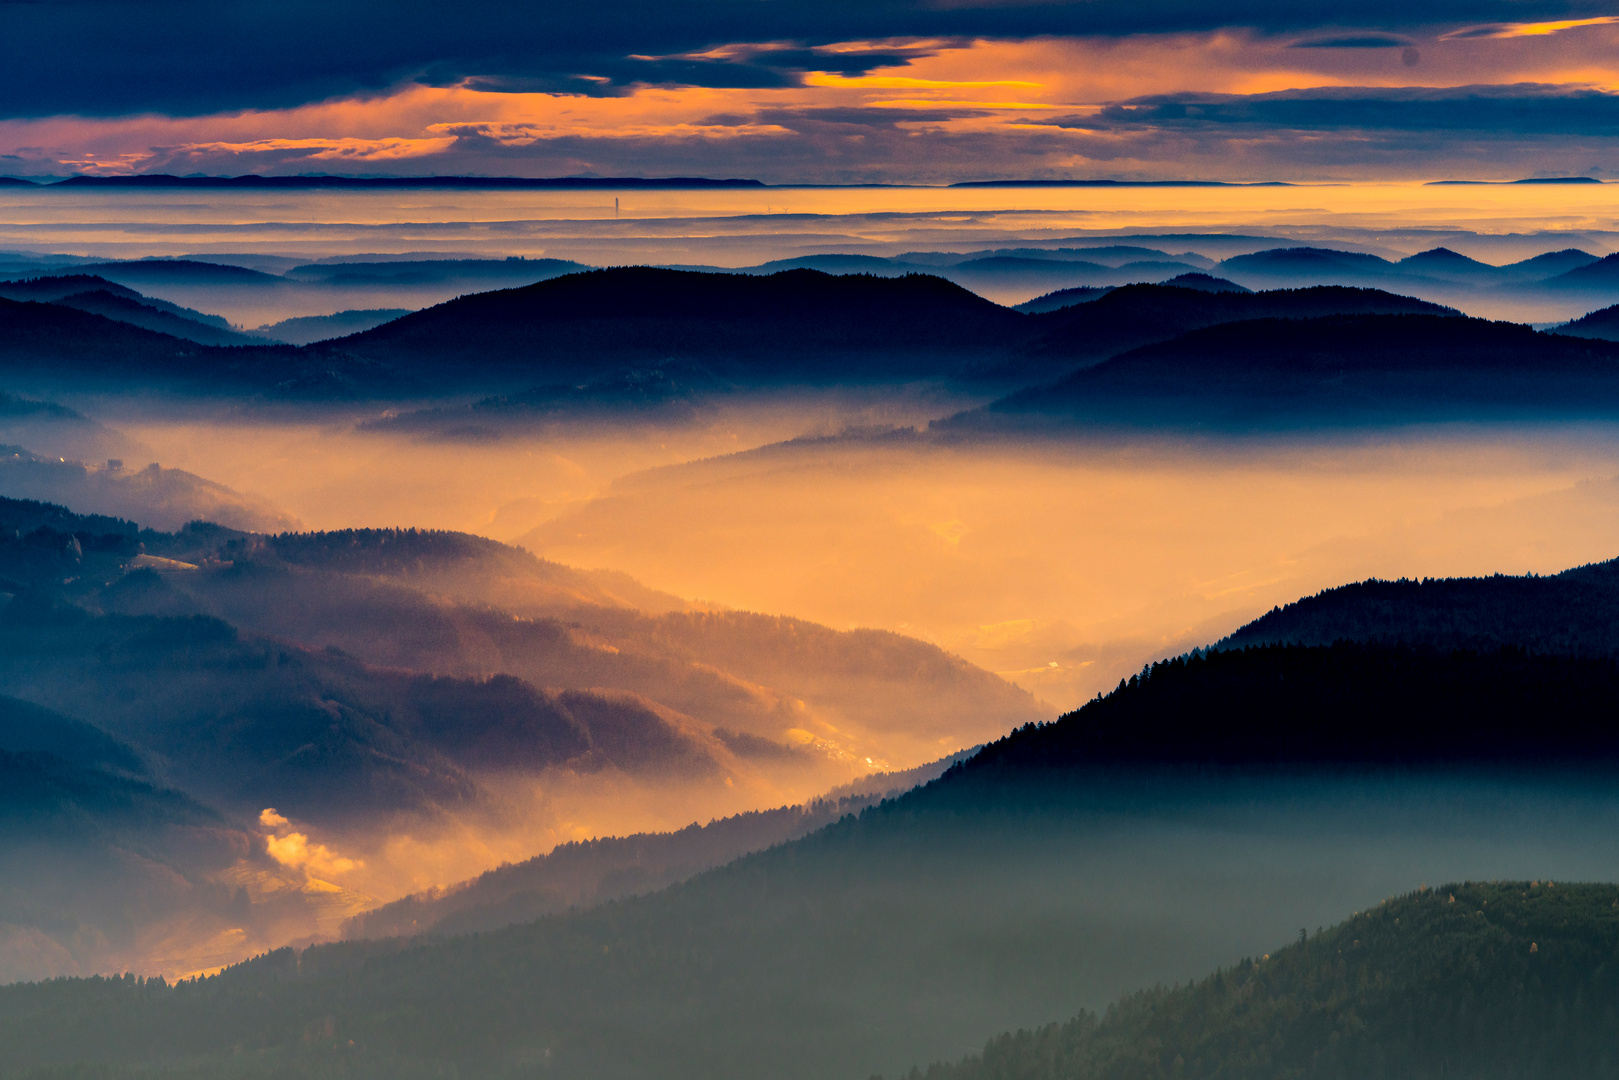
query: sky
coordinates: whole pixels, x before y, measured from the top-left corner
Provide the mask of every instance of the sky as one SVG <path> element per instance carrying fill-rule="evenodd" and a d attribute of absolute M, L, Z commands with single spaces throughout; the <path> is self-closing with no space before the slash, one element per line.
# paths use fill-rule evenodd
<path fill-rule="evenodd" d="M 966 180 L 1095 178 L 1323 181 L 1619 175 L 1619 4 L 1613 0 L 1241 1 L 1219 4 L 1186 0 L 594 0 L 590 3 L 378 0 L 0 0 L 0 174 L 36 178 L 88 173 L 614 176 L 746 176 L 774 183 L 942 183 Z"/>

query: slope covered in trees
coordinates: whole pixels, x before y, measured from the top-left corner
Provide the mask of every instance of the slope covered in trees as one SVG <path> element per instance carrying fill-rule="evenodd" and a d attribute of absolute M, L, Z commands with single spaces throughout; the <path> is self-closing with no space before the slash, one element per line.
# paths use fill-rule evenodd
<path fill-rule="evenodd" d="M 546 854 L 519 863 L 502 866 L 453 887 L 412 895 L 354 917 L 344 932 L 347 938 L 462 934 L 534 921 L 544 915 L 659 889 L 758 850 L 794 840 L 933 779 L 970 753 L 964 752 L 928 765 L 897 773 L 880 773 L 805 804 L 744 813 L 666 833 L 633 835 L 567 843 Z"/>
<path fill-rule="evenodd" d="M 1588 656 L 1619 656 L 1619 559 L 1572 569 L 1555 575 L 1385 581 L 1373 580 L 1334 588 L 1275 609 L 1234 632 L 1220 645 L 1230 647 L 1278 643 L 1326 646 L 1340 640 L 1416 645 L 1439 649 L 1495 650 L 1511 644 L 1533 652 Z"/>
<path fill-rule="evenodd" d="M 1474 657 L 1343 646 L 1246 650 L 1168 664 L 1051 725 L 1024 728 L 928 786 L 814 833 L 655 894 L 496 931 L 414 945 L 357 942 L 265 957 L 203 982 L 152 992 L 113 982 L 67 982 L 0 992 L 0 1028 L 12 1074 L 76 1061 L 153 1066 L 155 1075 L 427 1076 L 452 1068 L 502 1078 L 544 1065 L 554 1076 L 606 1078 L 864 1075 L 957 1056 L 996 1032 L 1099 1008 L 1132 988 L 1185 978 L 1254 955 L 1426 877 L 1591 876 L 1608 863 L 1616 817 L 1610 772 L 1524 769 L 1523 748 L 1555 761 L 1613 750 L 1608 721 L 1619 699 L 1612 663 L 1564 658 L 1530 662 L 1516 652 Z M 1279 753 L 1246 731 L 1282 734 L 1306 729 Z M 1506 766 L 1466 769 L 1499 749 Z M 1367 727 L 1366 717 L 1392 705 L 1405 710 Z M 1498 744 L 1503 723 L 1522 731 Z"/>
<path fill-rule="evenodd" d="M 247 823 L 272 806 L 304 832 L 385 869 L 390 830 L 407 831 L 423 844 L 452 828 L 468 829 L 483 842 L 437 879 L 442 884 L 580 835 L 668 829 L 753 807 L 799 802 L 873 771 L 931 761 L 953 746 L 972 745 L 1048 712 L 1028 693 L 925 642 L 879 631 L 836 631 L 804 621 L 725 611 L 700 612 L 621 575 L 576 571 L 491 540 L 458 533 L 397 528 L 258 535 L 199 522 L 170 533 L 34 501 L 0 499 L 0 689 L 112 732 L 155 775 Z M 532 903 L 504 893 L 461 897 L 484 907 L 507 903 L 507 920 L 669 883 L 753 849 L 754 832 L 724 844 L 613 852 L 556 880 L 518 883 L 539 898 Z M 21 878 L 10 887 L 25 902 L 12 921 L 53 941 L 58 927 L 42 914 L 49 878 Z M 86 946 L 71 965 L 21 968 L 28 974 L 84 970 L 97 954 L 96 933 L 70 928 Z M 436 880 L 403 873 L 370 888 L 386 899 Z M 21 721 L 0 732 L 0 750 L 49 750 L 53 744 L 15 741 Z M 130 890 L 130 922 L 149 929 L 157 913 Z M 767 832 L 766 845 L 810 830 L 799 820 Z M 145 958 L 121 949 L 118 962 L 165 965 L 173 950 Z M 268 943 L 308 937 L 316 927 L 298 923 L 297 932 Z"/>
<path fill-rule="evenodd" d="M 1459 315 L 1454 309 L 1372 288 L 1322 286 L 1251 293 L 1244 290 L 1221 290 L 1169 283 L 1159 285 L 1137 284 L 1115 289 L 1097 299 L 1038 315 L 1030 321 L 1039 327 L 1039 337 L 1028 346 L 1026 364 L 1043 364 L 1052 375 L 1158 342 L 1164 342 L 1204 327 L 1263 319 L 1313 319 L 1337 315 L 1396 314 Z"/>
<path fill-rule="evenodd" d="M 1048 385 L 1022 390 L 983 408 L 933 425 L 942 432 L 1072 426 L 1086 423 L 1220 428 L 1280 425 L 1607 416 L 1619 408 L 1619 345 L 1539 333 L 1526 326 L 1460 317 L 1370 314 L 1301 319 L 1263 319 L 1212 326 L 1126 352 Z M 1084 311 L 1107 302 L 1117 293 L 1076 310 Z"/>
<path fill-rule="evenodd" d="M 1302 929 L 1298 943 L 1243 961 L 1187 986 L 1146 991 L 1122 999 L 1102 1016 L 1089 1012 L 1064 1023 L 998 1036 L 971 1058 L 910 1073 L 920 1080 L 1196 1080 L 1241 1076 L 1247 1080 L 1391 1080 L 1395 1078 L 1461 1076 L 1490 1080 L 1595 1080 L 1619 1072 L 1619 964 L 1619 885 L 1536 881 L 1457 882 L 1404 895 L 1313 935 Z"/>
<path fill-rule="evenodd" d="M 335 356 L 360 358 L 414 372 L 458 366 L 469 380 L 509 380 L 515 375 L 539 385 L 585 382 L 619 368 L 656 366 L 673 361 L 709 364 L 721 375 L 750 383 L 937 378 L 998 353 L 1026 331 L 1023 317 L 938 278 L 921 275 L 886 278 L 792 270 L 766 276 L 700 273 L 632 267 L 568 275 L 522 288 L 466 296 L 316 349 Z"/>
<path fill-rule="evenodd" d="M 1591 312 L 1557 328 L 1557 332 L 1564 335 L 1599 339 L 1612 341 L 1619 340 L 1619 304 Z"/>

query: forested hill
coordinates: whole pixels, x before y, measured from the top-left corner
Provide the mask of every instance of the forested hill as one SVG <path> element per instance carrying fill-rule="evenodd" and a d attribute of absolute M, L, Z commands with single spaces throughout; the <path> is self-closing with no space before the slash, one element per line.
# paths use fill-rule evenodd
<path fill-rule="evenodd" d="M 1025 316 L 995 304 L 941 278 L 914 274 L 896 278 L 828 274 L 802 268 L 764 276 L 625 267 L 568 275 L 525 287 L 465 296 L 356 335 L 313 347 L 319 354 L 384 363 L 409 372 L 461 368 L 499 379 L 519 373 L 532 384 L 567 384 L 594 379 L 617 368 L 666 364 L 672 360 L 712 365 L 720 375 L 749 382 L 937 378 L 1001 354 L 1029 334 Z"/>
<path fill-rule="evenodd" d="M 912 1080 L 1075 1080 L 1380 1080 L 1463 1077 L 1473 1080 L 1599 1080 L 1619 1073 L 1619 886 L 1520 881 L 1446 885 L 1409 894 L 1352 917 L 1265 957 L 1251 958 L 1189 986 L 1138 993 L 1117 1003 L 1101 1018 L 1085 1013 L 1065 1023 L 1000 1036 L 971 1058 L 910 1073 Z"/>
<path fill-rule="evenodd" d="M 949 777 L 998 792 L 1011 778 L 1055 774 L 1059 784 L 1070 770 L 1098 765 L 1446 765 L 1467 764 L 1522 767 L 1535 763 L 1619 762 L 1619 732 L 1610 721 L 1619 704 L 1619 664 L 1610 659 L 1536 655 L 1511 647 L 1481 653 L 1342 642 L 1331 646 L 1267 645 L 1202 652 L 1154 663 L 1114 691 L 1047 725 L 1028 725 L 986 748 Z"/>
<path fill-rule="evenodd" d="M 1044 386 L 1033 387 L 933 426 L 940 431 L 1063 429 L 1099 424 L 1203 427 L 1209 429 L 1426 420 L 1606 416 L 1619 412 L 1619 344 L 1539 333 L 1526 326 L 1463 317 L 1414 314 L 1364 314 L 1295 319 L 1266 318 L 1211 326 L 1123 353 Z"/>
<path fill-rule="evenodd" d="M 1168 662 L 1055 724 L 1025 727 L 923 789 L 662 892 L 481 934 L 414 944 L 363 941 L 274 954 L 178 989 L 88 979 L 0 989 L 0 1076 L 45 1076 L 73 1064 L 150 1067 L 142 1076 L 521 1077 L 541 1068 L 570 1080 L 733 1080 L 866 1075 L 962 1054 L 991 1034 L 1102 1006 L 1122 993 L 1273 949 L 1295 933 L 1419 881 L 1526 868 L 1595 878 L 1610 859 L 1617 814 L 1598 758 L 1614 755 L 1619 672 L 1608 660 L 1441 654 L 1388 647 L 1255 648 Z M 1567 939 L 1535 926 L 1530 937 L 1552 959 Z M 1280 1005 L 1260 1018 L 1297 1024 L 1303 1036 L 1317 1030 Z M 1437 968 L 1472 954 L 1440 952 L 1432 979 L 1460 979 Z M 1531 774 L 1536 758 L 1560 767 Z"/>
<path fill-rule="evenodd" d="M 1511 645 L 1541 653 L 1592 656 L 1619 656 L 1619 559 L 1572 569 L 1552 576 L 1514 576 L 1386 581 L 1373 580 L 1337 587 L 1275 609 L 1234 632 L 1220 644 L 1223 648 L 1277 643 L 1328 645 L 1338 641 L 1401 643 L 1444 649 L 1492 650 Z"/>
<path fill-rule="evenodd" d="M 1135 284 L 1114 289 L 1097 299 L 1033 316 L 1032 321 L 1041 328 L 1041 337 L 1029 347 L 1025 364 L 1046 366 L 1054 374 L 1209 326 L 1260 319 L 1311 319 L 1334 315 L 1395 314 L 1460 315 L 1455 309 L 1373 288 L 1327 286 L 1263 291 L 1215 291 L 1193 284 Z"/>

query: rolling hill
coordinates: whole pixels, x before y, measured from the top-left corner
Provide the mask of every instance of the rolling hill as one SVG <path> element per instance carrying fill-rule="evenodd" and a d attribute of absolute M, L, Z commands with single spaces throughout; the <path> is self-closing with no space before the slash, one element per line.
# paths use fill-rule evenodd
<path fill-rule="evenodd" d="M 524 380 L 530 385 L 574 384 L 626 367 L 654 367 L 676 361 L 705 366 L 724 377 L 754 384 L 940 378 L 1000 352 L 1026 332 L 1023 317 L 935 277 L 835 277 L 808 269 L 767 275 L 713 274 L 631 267 L 568 275 L 527 287 L 463 297 L 342 340 L 313 347 L 318 355 L 356 358 L 416 375 L 459 368 L 467 383 Z"/>
<path fill-rule="evenodd" d="M 1594 1080 L 1619 1070 L 1619 1050 L 1611 1037 L 1619 1017 L 1619 974 L 1610 960 L 1619 943 L 1619 885 L 1534 881 L 1456 882 L 1401 895 L 1313 935 L 1303 928 L 1298 943 L 1241 961 L 1187 986 L 1143 991 L 1111 1005 L 1105 1017 L 1087 1012 L 1065 1023 L 1000 1035 L 968 1059 L 909 1074 L 932 1080 L 1113 1080 L 1182 1077 L 1192 1080 L 1238 1075 L 1255 1080 L 1307 1077 L 1382 1080 L 1395 1077 L 1460 1075 L 1498 1080 L 1537 1080 L 1548 1075 Z"/>
<path fill-rule="evenodd" d="M 1005 365 L 1004 372 L 1019 372 L 1030 383 L 1210 326 L 1261 319 L 1308 319 L 1335 315 L 1396 314 L 1457 315 L 1453 309 L 1377 290 L 1330 286 L 1251 293 L 1241 290 L 1209 290 L 1206 281 L 1180 285 L 1133 285 L 1115 289 L 1087 303 L 1035 315 L 1030 319 L 1038 334 L 1018 360 Z"/>
<path fill-rule="evenodd" d="M 1413 645 L 1442 649 L 1494 650 L 1511 645 L 1539 653 L 1591 656 L 1619 656 L 1619 562 L 1605 562 L 1546 576 L 1370 581 L 1338 587 L 1281 607 L 1240 628 L 1221 643 L 1222 648 L 1270 644 L 1329 645 L 1340 640 Z"/>
<path fill-rule="evenodd" d="M 268 955 L 201 982 L 172 987 L 92 979 L 0 990 L 0 1035 L 8 1049 L 3 1075 L 28 1076 L 71 1067 L 138 1066 L 153 1076 L 430 1076 L 451 1068 L 499 1078 L 542 1068 L 560 1077 L 802 1077 L 902 1072 L 908 1063 L 957 1057 L 997 1032 L 1099 1008 L 1135 987 L 1180 980 L 1269 951 L 1280 973 L 1279 943 L 1355 908 L 1370 910 L 1394 881 L 1459 880 L 1464 866 L 1484 878 L 1575 877 L 1607 864 L 1618 807 L 1610 767 L 1619 743 L 1607 719 L 1619 701 L 1619 668 L 1607 660 L 1343 646 L 1258 648 L 1168 661 L 1055 724 L 1023 727 L 926 787 L 662 892 L 508 928 L 429 942 L 357 942 Z M 1586 930 L 1557 931 L 1572 909 L 1518 926 L 1554 960 Z M 1268 1041 L 1291 1013 L 1283 1007 L 1251 1017 Z M 1283 1041 L 1328 1035 L 1330 1025 L 1280 1028 Z M 1454 977 L 1453 952 L 1440 950 L 1431 977 Z M 1340 936 L 1384 946 L 1363 928 Z M 1526 769 L 1523 751 L 1557 768 Z"/>
<path fill-rule="evenodd" d="M 880 631 L 836 631 L 803 621 L 741 612 L 699 610 L 613 573 L 576 571 L 477 536 L 408 530 L 256 534 L 198 522 L 171 533 L 36 502 L 0 499 L 0 690 L 62 716 L 83 718 L 129 752 L 89 763 L 183 791 L 246 828 L 273 806 L 281 834 L 260 824 L 193 884 L 249 889 L 243 935 L 202 947 L 224 930 L 206 917 L 195 936 L 135 900 L 61 926 L 46 915 L 50 877 L 10 879 L 18 910 L 1 916 L 38 941 L 56 941 L 61 974 L 117 963 L 171 972 L 216 966 L 290 940 L 337 934 L 345 920 L 377 901 L 474 874 L 505 858 L 523 858 L 580 835 L 665 830 L 754 807 L 801 802 L 870 773 L 922 763 L 1048 713 L 1030 694 L 927 643 Z M 606 862 L 588 888 L 574 871 L 568 903 L 673 882 L 749 849 L 757 829 L 724 840 L 642 849 Z M 350 853 L 321 871 L 269 858 L 269 840 L 294 835 Z M 429 847 L 444 835 L 444 871 L 423 881 L 414 863 L 398 871 L 388 848 L 403 834 Z M 19 740 L 39 724 L 0 708 L 0 750 L 55 753 L 66 743 Z M 461 897 L 473 906 L 542 914 L 550 901 L 474 892 Z M 765 844 L 798 835 L 835 816 L 780 822 Z M 153 943 L 160 924 L 174 941 Z"/>
<path fill-rule="evenodd" d="M 1525 326 L 1451 316 L 1371 314 L 1294 319 L 1269 318 L 1211 326 L 1123 353 L 1051 384 L 1019 392 L 984 408 L 932 425 L 943 432 L 1034 426 L 1056 430 L 1089 424 L 1226 427 L 1263 427 L 1276 424 L 1401 422 L 1415 419 L 1606 416 L 1619 407 L 1619 350 L 1608 344 L 1536 332 Z M 1087 316 L 1119 292 L 1074 310 Z M 1211 296 L 1214 301 L 1263 299 L 1264 293 L 1249 297 Z"/>
<path fill-rule="evenodd" d="M 1398 265 L 1374 255 L 1312 247 L 1295 247 L 1274 249 L 1235 256 L 1220 262 L 1213 272 L 1239 282 L 1251 281 L 1290 286 L 1330 284 L 1360 286 L 1382 284 L 1404 276 Z"/>
<path fill-rule="evenodd" d="M 543 916 L 661 889 L 750 853 L 796 839 L 934 779 L 969 754 L 969 750 L 909 771 L 874 774 L 808 803 L 735 815 L 668 833 L 630 835 L 562 844 L 547 854 L 497 868 L 468 881 L 447 888 L 411 895 L 354 917 L 344 932 L 347 939 L 462 934 L 534 921 Z"/>
<path fill-rule="evenodd" d="M 1614 341 L 1619 341 L 1619 305 L 1613 305 L 1590 313 L 1556 328 L 1556 332 L 1563 335 Z"/>

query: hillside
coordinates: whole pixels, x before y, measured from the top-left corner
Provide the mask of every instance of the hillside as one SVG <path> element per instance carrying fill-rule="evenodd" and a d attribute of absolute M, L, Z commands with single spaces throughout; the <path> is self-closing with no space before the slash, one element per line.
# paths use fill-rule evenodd
<path fill-rule="evenodd" d="M 62 304 L 0 299 L 0 375 L 81 391 L 89 387 L 126 388 L 137 384 L 145 390 L 267 392 L 283 397 L 347 397 L 389 386 L 389 374 L 362 363 L 345 363 L 328 357 L 317 358 L 283 345 L 208 345 Z M 132 317 L 118 296 L 85 303 L 119 311 L 119 318 Z M 137 314 L 143 322 L 168 324 L 157 310 L 150 316 Z"/>
<path fill-rule="evenodd" d="M 1362 253 L 1311 247 L 1273 249 L 1235 256 L 1219 263 L 1213 273 L 1239 282 L 1254 281 L 1284 283 L 1288 285 L 1313 284 L 1362 285 L 1391 281 L 1404 276 L 1399 266 L 1377 256 Z"/>
<path fill-rule="evenodd" d="M 1088 302 L 1038 314 L 1031 321 L 1039 333 L 1017 365 L 1007 365 L 1034 380 L 1044 371 L 1046 379 L 1153 343 L 1165 342 L 1203 327 L 1262 319 L 1310 319 L 1337 315 L 1398 314 L 1457 315 L 1452 309 L 1379 290 L 1331 286 L 1254 292 L 1207 288 L 1207 282 L 1181 284 L 1133 285 L 1116 289 Z"/>
<path fill-rule="evenodd" d="M 1595 1080 L 1619 1071 L 1619 968 L 1611 962 L 1619 943 L 1619 886 L 1538 881 L 1445 884 L 1401 896 L 1313 935 L 1302 929 L 1298 943 L 1238 963 L 1186 987 L 1161 988 L 1125 997 L 1101 1016 L 1085 1013 L 1068 1022 L 999 1036 L 970 1058 L 909 1075 L 932 1080 L 1141 1080 L 1243 1077 L 1247 1080 L 1468 1076 L 1489 1080 L 1537 1080 L 1549 1076 Z"/>
<path fill-rule="evenodd" d="M 135 358 L 144 379 L 192 390 L 246 390 L 281 398 L 348 398 L 480 391 L 496 395 L 469 407 L 415 412 L 387 421 L 390 427 L 429 431 L 631 411 L 676 418 L 731 390 L 807 384 L 848 385 L 925 381 L 1009 388 L 1043 383 L 1084 366 L 1210 327 L 1241 322 L 1383 315 L 1455 316 L 1451 308 L 1374 289 L 1325 286 L 1254 293 L 1196 271 L 1169 283 L 1054 294 L 1011 311 L 932 274 L 833 276 L 810 268 L 755 274 L 628 267 L 566 274 L 523 287 L 476 293 L 382 322 L 383 314 L 351 322 L 359 332 L 298 347 L 242 344 L 258 339 L 221 328 L 189 309 L 159 305 L 118 286 L 51 297 L 53 305 L 0 307 L 0 328 L 10 331 L 0 352 L 0 368 L 128 383 L 132 367 L 109 356 Z M 997 256 L 949 267 L 952 273 L 984 262 L 1028 264 L 1030 274 L 1081 264 L 1061 259 Z M 335 333 L 347 328 L 335 317 L 322 317 Z M 1116 276 L 1144 262 L 1103 269 Z M 1174 266 L 1152 263 L 1164 276 L 1173 277 Z M 295 328 L 298 341 L 320 331 Z M 180 263 L 131 264 L 152 270 Z M 94 319 L 90 310 L 125 322 Z M 60 303 L 87 309 L 70 315 Z"/>
<path fill-rule="evenodd" d="M 565 274 L 586 271 L 592 268 L 571 260 L 514 258 L 497 259 L 422 259 L 406 261 L 374 260 L 333 260 L 296 266 L 286 271 L 284 276 L 295 281 L 342 287 L 365 286 L 415 286 L 451 283 L 468 285 L 474 289 L 529 284 Z"/>
<path fill-rule="evenodd" d="M 584 837 L 669 830 L 752 808 L 802 802 L 871 773 L 919 764 L 1050 713 L 1028 693 L 927 643 L 880 631 L 840 631 L 797 620 L 733 612 L 696 612 L 621 575 L 575 571 L 494 541 L 459 533 L 387 529 L 261 535 L 198 522 L 170 533 L 33 501 L 0 500 L 0 687 L 8 694 L 89 723 L 130 750 L 120 769 L 151 776 L 246 823 L 273 806 L 282 831 L 346 853 L 309 884 L 295 859 L 291 903 L 282 877 L 247 887 L 251 912 L 276 911 L 212 950 L 215 966 L 288 941 L 336 931 L 359 910 Z M 554 892 L 531 903 L 499 883 L 440 906 L 446 916 L 461 903 L 529 915 L 671 883 L 755 848 L 757 829 L 712 842 L 724 829 L 696 840 L 620 845 L 555 880 L 519 882 L 515 892 Z M 212 965 L 171 966 L 199 942 L 181 927 L 170 945 L 153 939 L 162 909 L 142 906 L 132 888 L 129 911 L 105 910 L 68 930 L 80 944 L 72 965 L 26 969 L 32 975 L 114 962 L 173 973 Z M 21 906 L 4 920 L 58 944 L 44 879 L 20 878 L 7 887 Z M 400 838 L 440 852 L 431 877 L 394 849 Z M 778 821 L 758 847 L 799 835 L 832 817 Z M 262 824 L 243 848 L 263 860 L 275 830 Z M 0 749 L 51 750 L 56 743 L 12 742 L 0 731 Z M 131 925 L 116 953 L 99 952 L 121 922 Z M 214 885 L 236 864 L 229 858 L 202 876 Z"/>
<path fill-rule="evenodd" d="M 172 379 L 177 376 L 196 376 L 199 372 L 197 344 L 88 312 L 82 312 L 50 303 L 0 299 L 0 370 L 30 373 L 68 368 L 82 375 L 106 381 L 127 380 L 130 372 L 138 369 L 144 378 Z"/>
<path fill-rule="evenodd" d="M 0 882 L 0 982 L 103 970 L 113 965 L 140 964 L 156 942 L 185 927 L 204 956 L 192 968 L 219 961 L 209 954 L 207 940 L 236 922 L 236 950 L 247 944 L 245 910 L 220 877 L 243 863 L 251 842 L 239 822 L 154 778 L 146 755 L 91 724 L 10 697 L 0 697 Z M 267 907 L 254 922 L 275 921 Z M 170 943 L 168 952 L 177 961 L 181 950 Z"/>
<path fill-rule="evenodd" d="M 1611 772 L 1524 771 L 1522 749 L 1554 761 L 1613 751 L 1619 680 L 1609 662 L 1344 648 L 1248 650 L 1168 663 L 1052 725 L 1026 727 L 923 789 L 662 892 L 482 934 L 414 944 L 354 942 L 268 956 L 179 989 L 82 980 L 0 991 L 0 1028 L 10 1076 L 76 1061 L 159 1064 L 153 1075 L 429 1076 L 450 1068 L 498 1078 L 543 1064 L 557 1077 L 812 1077 L 902 1072 L 910 1062 L 957 1057 L 993 1034 L 1100 1007 L 1134 988 L 1179 980 L 1265 952 L 1298 932 L 1426 879 L 1593 876 L 1608 861 L 1616 819 Z M 1325 768 L 1219 768 L 1210 763 L 1258 750 L 1257 762 L 1287 759 L 1297 747 Z M 1280 756 L 1256 734 L 1298 729 L 1301 714 L 1312 720 Z M 1404 760 L 1396 770 L 1342 766 Z"/>
<path fill-rule="evenodd" d="M 1369 314 L 1307 319 L 1270 318 L 1212 326 L 1121 354 L 1048 385 L 1025 390 L 934 427 L 944 430 L 1039 424 L 1044 417 L 1059 426 L 1085 422 L 1219 427 L 1307 423 L 1372 423 L 1415 419 L 1608 416 L 1619 408 L 1619 346 L 1535 332 L 1530 327 L 1454 316 Z M 1122 291 L 1072 310 L 1089 313 Z M 1250 300 L 1217 293 L 1212 300 Z"/>
<path fill-rule="evenodd" d="M 549 914 L 657 890 L 761 849 L 796 839 L 934 779 L 971 752 L 962 753 L 901 773 L 880 773 L 805 804 L 739 814 L 670 832 L 605 838 L 563 844 L 547 854 L 500 867 L 452 887 L 411 895 L 352 918 L 345 931 L 346 938 L 463 934 L 530 922 Z"/>
<path fill-rule="evenodd" d="M 1220 647 L 1240 647 L 1269 644 L 1328 645 L 1341 640 L 1416 645 L 1439 649 L 1492 650 L 1511 645 L 1539 653 L 1592 656 L 1619 656 L 1619 561 L 1609 561 L 1546 576 L 1370 581 L 1338 587 L 1278 608 L 1232 633 Z"/>
<path fill-rule="evenodd" d="M 77 273 L 99 276 L 125 286 L 190 284 L 271 287 L 288 285 L 284 278 L 240 266 L 189 259 L 142 259 L 125 261 L 82 264 L 74 268 Z"/>
<path fill-rule="evenodd" d="M 1542 282 L 1548 288 L 1571 291 L 1592 291 L 1611 292 L 1615 283 L 1619 281 L 1619 254 L 1611 254 L 1605 257 L 1577 265 Z"/>
<path fill-rule="evenodd" d="M 629 267 L 567 275 L 523 288 L 470 295 L 314 349 L 322 355 L 353 357 L 415 373 L 461 365 L 467 382 L 525 380 L 530 385 L 572 384 L 597 378 L 620 368 L 656 366 L 674 361 L 710 365 L 718 374 L 756 384 L 945 377 L 1002 350 L 1025 332 L 1023 317 L 940 279 L 917 275 L 894 278 L 828 275 L 813 270 L 792 270 L 766 276 L 708 273 Z"/>
<path fill-rule="evenodd" d="M 1109 763 L 1249 766 L 1257 764 L 1455 765 L 1518 766 L 1553 763 L 1619 764 L 1619 732 L 1601 717 L 1619 698 L 1619 664 L 1610 659 L 1536 655 L 1511 646 L 1488 652 L 1444 652 L 1418 648 L 1340 642 L 1330 646 L 1262 645 L 1197 653 L 1154 663 L 1114 691 L 1049 726 L 1020 728 L 962 765 L 962 783 L 990 783 L 991 774 L 1035 775 Z"/>
<path fill-rule="evenodd" d="M 1081 286 L 1057 290 L 1016 305 L 1013 309 L 1029 314 L 1049 312 L 1092 301 L 1112 291 L 1110 287 L 1093 287 Z"/>
<path fill-rule="evenodd" d="M 139 300 L 115 294 L 108 290 L 93 290 L 68 296 L 53 302 L 59 305 L 99 315 L 135 326 L 202 344 L 219 346 L 262 344 L 258 339 L 172 312 Z"/>
<path fill-rule="evenodd" d="M 1556 332 L 1563 335 L 1614 341 L 1619 341 L 1619 304 L 1591 312 L 1578 319 L 1573 320 L 1557 328 Z"/>

